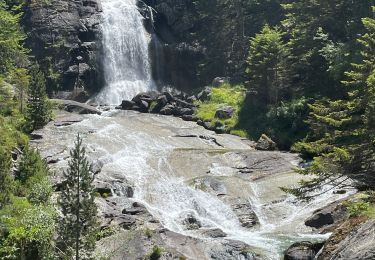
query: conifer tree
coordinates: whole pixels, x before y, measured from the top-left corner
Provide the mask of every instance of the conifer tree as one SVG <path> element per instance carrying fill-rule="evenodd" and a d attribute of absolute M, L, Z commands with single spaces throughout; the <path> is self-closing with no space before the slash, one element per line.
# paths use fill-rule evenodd
<path fill-rule="evenodd" d="M 264 104 L 278 104 L 280 93 L 288 87 L 288 83 L 286 79 L 286 59 L 288 55 L 288 50 L 282 38 L 283 34 L 279 29 L 272 29 L 269 25 L 265 25 L 261 32 L 254 37 L 251 37 L 249 55 L 247 59 L 247 73 L 250 79 L 249 82 L 251 89 L 257 91 L 260 100 L 262 100 Z"/>
<path fill-rule="evenodd" d="M 65 181 L 64 182 L 61 197 L 59 201 L 63 217 L 60 221 L 60 236 L 59 241 L 60 249 L 69 257 L 74 256 L 75 259 L 92 259 L 91 255 L 95 247 L 96 223 L 96 218 L 97 208 L 94 199 L 94 188 L 92 184 L 94 176 L 90 169 L 92 168 L 86 157 L 85 149 L 82 144 L 82 138 L 78 135 L 75 142 L 75 146 L 70 153 L 71 158 L 68 170 L 64 172 Z"/>
<path fill-rule="evenodd" d="M 11 160 L 9 155 L 6 150 L 0 147 L 0 192 L 0 209 L 9 202 L 10 196 L 12 192 L 12 181 L 13 183 L 11 176 Z"/>
<path fill-rule="evenodd" d="M 346 99 L 333 101 L 323 100 L 311 105 L 312 111 L 309 118 L 309 124 L 313 131 L 306 142 L 298 143 L 294 148 L 302 153 L 315 155 L 314 161 L 310 167 L 302 171 L 302 173 L 316 175 L 314 179 L 302 182 L 301 188 L 290 190 L 295 194 L 304 197 L 308 196 L 308 192 L 317 188 L 326 183 L 332 184 L 333 188 L 347 185 L 348 181 L 353 181 L 356 188 L 375 188 L 375 182 L 375 93 L 375 20 L 370 18 L 364 18 L 363 23 L 368 32 L 358 40 L 362 46 L 362 53 L 363 61 L 358 64 L 353 64 L 353 70 L 347 73 L 348 80 L 342 83 L 348 88 Z"/>
<path fill-rule="evenodd" d="M 51 116 L 51 110 L 49 102 L 47 96 L 46 92 L 45 79 L 44 74 L 40 71 L 38 66 L 35 66 L 31 71 L 31 80 L 28 93 L 28 99 L 26 115 L 27 125 L 27 130 L 31 131 L 39 129 L 45 125 L 50 120 Z"/>

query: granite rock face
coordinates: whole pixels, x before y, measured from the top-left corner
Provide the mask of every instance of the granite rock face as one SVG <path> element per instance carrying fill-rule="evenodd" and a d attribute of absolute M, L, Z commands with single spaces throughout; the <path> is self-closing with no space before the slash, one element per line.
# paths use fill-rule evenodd
<path fill-rule="evenodd" d="M 88 91 L 93 91 L 97 89 L 101 86 L 99 59 L 100 53 L 100 42 L 101 35 L 100 28 L 102 7 L 99 0 L 52 0 L 47 2 L 30 0 L 27 2 L 25 15 L 23 19 L 23 25 L 27 35 L 26 46 L 31 49 L 33 54 L 40 65 L 42 70 L 47 74 L 47 84 L 50 92 L 60 86 L 67 90 L 72 90 L 77 82 Z M 45 72 L 53 72 L 54 75 L 62 75 L 57 78 Z"/>

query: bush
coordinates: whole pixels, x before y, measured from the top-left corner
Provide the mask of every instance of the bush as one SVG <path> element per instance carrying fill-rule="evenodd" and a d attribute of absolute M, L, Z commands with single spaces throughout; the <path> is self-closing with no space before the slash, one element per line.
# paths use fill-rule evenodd
<path fill-rule="evenodd" d="M 371 208 L 371 204 L 368 202 L 363 201 L 361 200 L 362 201 L 352 202 L 351 202 L 347 208 L 348 208 L 349 215 L 350 217 L 354 217 L 358 216 L 363 215 L 369 212 Z"/>
<path fill-rule="evenodd" d="M 160 259 L 160 258 L 162 254 L 162 248 L 161 248 L 156 245 L 153 248 L 153 250 L 149 257 L 150 260 L 156 260 Z"/>
<path fill-rule="evenodd" d="M 249 95 L 243 105 L 239 114 L 239 118 L 237 128 L 246 130 L 248 136 L 256 141 L 264 133 L 277 143 L 278 147 L 285 150 L 289 149 L 292 144 L 305 137 L 308 131 L 308 128 L 304 121 L 306 119 L 308 112 L 308 102 L 306 98 L 295 99 L 288 102 L 282 102 L 276 106 L 265 106 L 258 101 L 254 96 Z"/>

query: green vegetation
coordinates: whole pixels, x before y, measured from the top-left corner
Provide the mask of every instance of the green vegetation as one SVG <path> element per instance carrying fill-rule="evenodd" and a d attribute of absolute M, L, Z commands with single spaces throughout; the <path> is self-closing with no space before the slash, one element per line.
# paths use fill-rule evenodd
<path fill-rule="evenodd" d="M 227 132 L 231 131 L 234 133 L 244 134 L 239 129 L 235 129 L 238 122 L 238 113 L 244 101 L 245 97 L 245 89 L 242 85 L 232 86 L 228 84 L 224 84 L 219 87 L 212 88 L 212 92 L 209 97 L 209 100 L 204 102 L 199 101 L 195 103 L 198 107 L 196 114 L 197 117 L 203 121 L 209 121 L 212 126 L 219 124 L 223 126 Z M 235 111 L 232 117 L 228 119 L 220 119 L 215 116 L 216 112 L 219 108 L 229 106 L 233 107 Z"/>
<path fill-rule="evenodd" d="M 307 198 L 325 182 L 343 188 L 352 180 L 351 185 L 363 190 L 375 188 L 374 168 L 375 152 L 375 92 L 374 88 L 375 40 L 375 24 L 372 11 L 375 1 L 359 1 L 355 3 L 351 0 L 335 1 L 320 0 L 252 1 L 194 1 L 198 13 L 205 26 L 197 30 L 195 35 L 201 37 L 202 44 L 209 49 L 201 67 L 202 77 L 212 75 L 211 79 L 218 75 L 231 77 L 232 81 L 242 83 L 247 89 L 246 99 L 241 101 L 235 117 L 226 122 L 216 122 L 214 115 L 219 103 L 215 103 L 212 98 L 200 105 L 197 115 L 204 120 L 208 120 L 215 124 L 224 125 L 233 133 L 249 137 L 255 140 L 264 133 L 276 142 L 281 149 L 292 149 L 300 153 L 307 159 L 313 159 L 311 166 L 300 172 L 316 177 L 300 183 L 301 187 L 289 191 L 299 196 Z M 268 10 L 276 10 L 277 15 L 270 17 Z M 214 35 L 207 33 L 217 28 Z M 229 16 L 236 19 L 225 19 Z"/>
<path fill-rule="evenodd" d="M 27 128 L 29 132 L 40 128 L 47 124 L 51 118 L 52 115 L 51 110 L 51 105 L 48 100 L 46 92 L 45 82 L 45 78 L 43 73 L 39 70 L 38 65 L 32 69 L 31 73 L 32 77 L 31 82 L 29 88 L 27 108 L 26 112 Z"/>
<path fill-rule="evenodd" d="M 71 158 L 68 170 L 64 172 L 65 180 L 63 184 L 62 193 L 60 197 L 59 204 L 63 216 L 59 221 L 59 233 L 58 246 L 63 254 L 63 257 L 73 257 L 77 259 L 82 258 L 90 258 L 95 248 L 95 244 L 97 232 L 97 222 L 96 218 L 97 208 L 94 201 L 95 197 L 95 192 L 92 183 L 94 179 L 94 175 L 91 171 L 91 166 L 86 157 L 85 149 L 82 144 L 82 139 L 78 134 L 74 146 L 70 153 Z"/>
<path fill-rule="evenodd" d="M 162 248 L 156 245 L 154 246 L 152 251 L 148 257 L 145 258 L 151 260 L 156 260 L 160 259 L 162 254 L 163 250 Z"/>

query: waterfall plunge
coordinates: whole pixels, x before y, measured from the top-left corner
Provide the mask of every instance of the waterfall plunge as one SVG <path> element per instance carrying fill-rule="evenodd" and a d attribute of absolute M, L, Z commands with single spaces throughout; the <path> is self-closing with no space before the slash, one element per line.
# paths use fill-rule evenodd
<path fill-rule="evenodd" d="M 99 104 L 119 105 L 123 99 L 130 99 L 138 93 L 152 89 L 154 85 L 151 75 L 151 68 L 149 60 L 149 52 L 148 48 L 150 39 L 143 25 L 143 17 L 139 12 L 136 4 L 138 0 L 102 0 L 103 12 L 103 22 L 102 26 L 103 36 L 103 59 L 105 86 L 95 99 Z"/>

